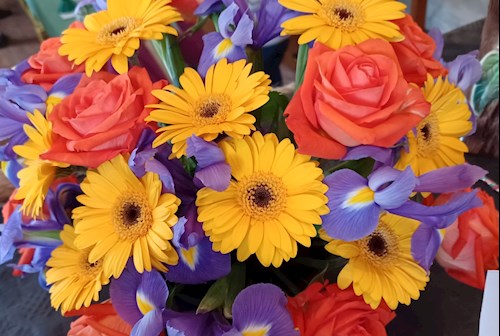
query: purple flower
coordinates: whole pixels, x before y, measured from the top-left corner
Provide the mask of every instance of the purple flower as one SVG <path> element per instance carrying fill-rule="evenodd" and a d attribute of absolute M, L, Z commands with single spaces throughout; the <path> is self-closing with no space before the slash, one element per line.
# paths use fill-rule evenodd
<path fill-rule="evenodd" d="M 2 163 L 2 167 L 1 167 L 5 177 L 17 188 L 19 188 L 19 183 L 20 181 L 17 175 L 17 174 L 23 167 L 19 162 L 18 160 L 13 159 L 11 160 L 5 161 Z M 1 150 L 0 148 L 0 161 L 2 161 L 2 157 Z"/>
<path fill-rule="evenodd" d="M 181 207 L 195 201 L 197 189 L 191 177 L 184 169 L 180 161 L 175 159 L 169 161 L 169 157 L 172 152 L 171 147 L 168 143 L 156 148 L 152 148 L 152 143 L 156 136 L 154 132 L 150 129 L 145 129 L 141 135 L 137 146 L 132 152 L 128 162 L 131 169 L 137 177 L 142 177 L 147 172 L 152 172 L 158 174 L 163 185 L 163 193 L 167 192 L 175 194 L 182 200 Z M 181 210 L 181 217 L 184 213 Z"/>
<path fill-rule="evenodd" d="M 78 3 L 74 11 L 76 15 L 78 15 L 84 6 L 92 6 L 95 12 L 101 11 L 107 9 L 107 4 L 106 0 L 83 0 L 79 2 Z"/>
<path fill-rule="evenodd" d="M 233 328 L 222 335 L 227 336 L 238 336 L 247 334 L 258 335 L 289 336 L 299 335 L 299 332 L 295 330 L 293 321 L 286 307 L 287 300 L 284 294 L 280 288 L 271 284 L 258 284 L 247 287 L 239 293 L 234 302 L 232 308 Z"/>
<path fill-rule="evenodd" d="M 235 3 L 231 3 L 221 14 L 218 23 L 219 32 L 212 32 L 203 36 L 204 46 L 199 63 L 198 70 L 200 74 L 205 75 L 210 66 L 225 58 L 230 62 L 234 62 L 241 59 L 246 59 L 245 47 L 252 44 L 252 31 L 254 26 L 253 22 L 246 13 L 239 15 L 239 8 Z"/>
<path fill-rule="evenodd" d="M 341 159 L 345 161 L 350 160 L 357 160 L 365 158 L 371 158 L 375 160 L 374 170 L 383 166 L 392 166 L 395 164 L 396 154 L 399 150 L 399 148 L 384 148 L 375 146 L 365 145 L 359 145 L 361 146 L 351 147 L 346 154 L 346 155 Z"/>
<path fill-rule="evenodd" d="M 10 70 L 2 70 L 0 73 L 0 126 L 0 143 L 5 141 L 8 143 L 0 147 L 0 161 L 6 161 L 18 158 L 12 148 L 16 145 L 24 144 L 28 138 L 25 133 L 23 128 L 25 124 L 30 124 L 27 113 L 32 113 L 36 109 L 45 114 L 47 107 L 47 103 L 57 101 L 72 93 L 79 82 L 81 78 L 82 74 L 73 74 L 63 77 L 57 81 L 48 93 L 39 85 L 26 84 L 22 82 L 18 71 Z"/>
<path fill-rule="evenodd" d="M 434 50 L 433 58 L 442 62 L 442 55 L 444 47 L 444 38 L 442 33 L 439 29 L 434 27 L 429 30 L 428 35 L 435 41 L 436 45 L 435 52 Z"/>
<path fill-rule="evenodd" d="M 262 47 L 267 43 L 280 35 L 282 29 L 281 27 L 282 23 L 298 15 L 296 12 L 289 10 L 281 5 L 277 0 L 262 0 L 258 9 L 253 15 L 253 17 L 255 24 L 255 28 L 253 34 L 253 47 L 257 49 Z"/>
<path fill-rule="evenodd" d="M 167 336 L 188 336 L 193 335 L 216 336 L 220 336 L 232 328 L 231 326 L 221 313 L 217 311 L 201 314 L 196 314 L 193 312 L 176 312 L 169 310 L 164 310 L 164 319 L 166 323 Z"/>
<path fill-rule="evenodd" d="M 121 318 L 133 326 L 131 335 L 157 335 L 164 330 L 164 321 L 162 316 L 169 293 L 167 286 L 160 273 L 154 269 L 151 273 L 146 271 L 142 274 L 138 273 L 132 263 L 129 261 L 126 268 L 120 277 L 111 281 L 110 293 L 112 302 L 115 309 Z"/>
<path fill-rule="evenodd" d="M 331 212 L 323 217 L 323 228 L 333 238 L 348 241 L 358 240 L 370 234 L 377 227 L 380 214 L 383 211 L 418 220 L 436 228 L 443 228 L 451 224 L 460 213 L 480 205 L 480 201 L 475 197 L 475 193 L 466 193 L 460 191 L 470 186 L 485 175 L 486 171 L 478 167 L 466 164 L 434 170 L 417 178 L 409 166 L 404 172 L 388 167 L 383 167 L 376 170 L 366 178 L 349 169 L 343 169 L 335 172 L 325 178 L 325 182 L 330 188 L 327 194 L 329 200 L 328 205 Z M 409 199 L 413 192 L 424 192 L 439 193 L 446 192 L 455 193 L 453 197 L 445 204 L 437 206 L 427 206 L 416 202 Z"/>
<path fill-rule="evenodd" d="M 480 61 L 477 59 L 478 51 L 473 51 L 466 54 L 457 56 L 453 61 L 447 63 L 446 66 L 449 71 L 448 78 L 450 82 L 461 88 L 462 91 L 466 91 L 471 88 L 474 84 L 480 80 L 482 75 L 482 67 Z"/>
<path fill-rule="evenodd" d="M 179 264 L 169 267 L 169 271 L 165 275 L 166 279 L 172 282 L 184 284 L 199 284 L 225 277 L 231 270 L 231 258 L 229 254 L 225 255 L 212 250 L 212 244 L 205 235 L 201 224 L 196 219 L 197 215 L 196 208 L 193 204 L 188 212 L 189 221 L 185 218 L 181 218 L 178 223 L 174 226 L 174 237 L 172 241 L 179 255 Z"/>
<path fill-rule="evenodd" d="M 222 151 L 215 142 L 208 142 L 193 134 L 191 137 L 187 139 L 187 156 L 196 158 L 197 164 L 196 171 L 194 177 L 194 182 L 197 187 L 201 188 L 206 186 L 219 192 L 226 190 L 229 186 L 231 178 L 231 170 L 225 159 L 225 157 Z"/>
<path fill-rule="evenodd" d="M 413 258 L 418 262 L 420 266 L 429 272 L 440 246 L 442 241 L 442 237 L 438 230 L 434 227 L 423 224 L 422 223 L 414 233 L 412 237 L 411 246 L 411 250 Z"/>
<path fill-rule="evenodd" d="M 219 13 L 224 7 L 224 3 L 220 0 L 204 0 L 204 1 L 200 3 L 200 4 L 194 12 L 195 15 L 200 16 L 207 16 L 215 13 Z"/>

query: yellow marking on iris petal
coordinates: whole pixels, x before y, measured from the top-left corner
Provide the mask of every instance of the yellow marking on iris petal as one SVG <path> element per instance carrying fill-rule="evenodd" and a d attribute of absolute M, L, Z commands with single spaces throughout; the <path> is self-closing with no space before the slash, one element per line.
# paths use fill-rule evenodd
<path fill-rule="evenodd" d="M 229 39 L 225 39 L 219 43 L 215 50 L 216 56 L 219 57 L 224 57 L 229 51 L 233 46 L 233 44 L 231 40 Z"/>
<path fill-rule="evenodd" d="M 194 246 L 187 250 L 182 248 L 181 249 L 181 257 L 191 270 L 193 271 L 195 270 L 198 258 L 198 246 Z"/>
<path fill-rule="evenodd" d="M 246 329 L 242 332 L 242 336 L 268 336 L 268 333 L 271 327 L 270 325 L 266 325 L 268 326 L 254 328 L 252 327 Z"/>
<path fill-rule="evenodd" d="M 349 206 L 362 205 L 366 203 L 372 203 L 374 199 L 374 191 L 372 190 L 368 187 L 364 187 L 351 194 L 352 196 L 347 199 L 346 201 L 346 205 Z"/>
<path fill-rule="evenodd" d="M 154 307 L 144 295 L 139 292 L 137 292 L 136 295 L 136 299 L 137 305 L 140 311 L 143 315 L 145 315 L 149 312 L 154 309 Z"/>

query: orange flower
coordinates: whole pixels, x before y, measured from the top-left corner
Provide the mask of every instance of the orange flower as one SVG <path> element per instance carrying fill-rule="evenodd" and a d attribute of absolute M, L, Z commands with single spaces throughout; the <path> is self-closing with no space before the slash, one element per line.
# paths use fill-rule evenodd
<path fill-rule="evenodd" d="M 405 78 L 408 82 L 423 86 L 429 72 L 434 78 L 447 75 L 448 71 L 439 61 L 433 58 L 436 47 L 434 40 L 420 28 L 418 24 L 414 22 L 413 18 L 408 15 L 405 18 L 392 21 L 399 26 L 400 30 L 406 38 L 400 42 L 393 42 L 391 43 L 397 56 Z"/>
<path fill-rule="evenodd" d="M 130 153 L 136 145 L 141 133 L 148 125 L 144 122 L 144 118 L 149 115 L 150 109 L 145 108 L 145 105 L 157 103 L 157 99 L 150 94 L 153 89 L 159 89 L 167 83 L 163 81 L 152 83 L 146 70 L 135 66 L 129 72 L 122 75 L 114 75 L 106 72 L 96 73 L 90 78 L 84 77 L 73 93 L 56 106 L 48 118 L 53 124 L 53 146 L 48 152 L 42 155 L 43 159 L 54 160 L 75 165 L 95 168 L 105 161 L 109 160 L 122 153 Z"/>
<path fill-rule="evenodd" d="M 483 206 L 472 209 L 460 215 L 456 222 L 446 229 L 443 242 L 438 252 L 436 259 L 451 277 L 468 285 L 484 290 L 486 270 L 498 270 L 499 244 L 499 213 L 495 206 L 493 198 L 484 191 L 480 190 L 477 195 L 483 201 Z"/>
<path fill-rule="evenodd" d="M 66 317 L 83 315 L 72 323 L 69 331 L 67 335 L 70 336 L 123 336 L 130 335 L 131 330 L 131 326 L 121 319 L 114 309 L 111 302 L 110 301 L 99 304 L 94 304 L 88 307 L 85 307 L 75 311 L 70 311 L 65 314 Z"/>
<path fill-rule="evenodd" d="M 317 42 L 310 52 L 303 83 L 292 99 L 285 112 L 287 125 L 294 135 L 300 153 L 327 159 L 338 159 L 344 156 L 348 147 L 363 145 L 373 145 L 383 147 L 391 147 L 430 113 L 430 106 L 426 101 L 420 89 L 409 85 L 404 78 L 396 56 L 389 42 L 376 39 L 370 39 L 356 46 L 348 46 L 337 50 L 333 50 Z"/>
<path fill-rule="evenodd" d="M 375 310 L 365 303 L 362 297 L 356 296 L 351 286 L 345 290 L 340 290 L 335 283 L 331 285 L 318 283 L 313 283 L 304 291 L 293 298 L 289 298 L 287 307 L 301 336 L 329 336 L 333 335 L 340 336 L 364 336 L 368 335 L 377 336 L 381 336 L 386 335 L 385 326 L 395 317 L 395 313 L 390 310 L 385 304 L 381 305 Z"/>
<path fill-rule="evenodd" d="M 39 52 L 29 58 L 28 61 L 30 68 L 22 74 L 22 80 L 27 83 L 40 85 L 47 91 L 49 91 L 57 80 L 66 75 L 73 73 L 83 73 L 85 69 L 84 64 L 77 66 L 65 57 L 59 55 L 58 50 L 62 45 L 58 36 L 54 38 L 50 38 L 41 43 Z M 82 24 L 71 24 L 75 27 Z"/>

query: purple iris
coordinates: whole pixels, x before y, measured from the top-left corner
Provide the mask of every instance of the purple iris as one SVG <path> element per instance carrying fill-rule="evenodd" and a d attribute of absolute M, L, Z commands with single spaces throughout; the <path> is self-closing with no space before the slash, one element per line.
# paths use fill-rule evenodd
<path fill-rule="evenodd" d="M 449 71 L 448 78 L 450 82 L 461 88 L 464 92 L 468 90 L 477 82 L 481 79 L 482 73 L 482 67 L 480 62 L 477 58 L 478 54 L 478 51 L 473 51 L 466 54 L 460 55 L 456 57 L 453 61 L 447 63 L 446 66 Z"/>
<path fill-rule="evenodd" d="M 199 188 L 205 187 L 205 186 L 217 191 L 222 192 L 228 188 L 231 178 L 231 170 L 225 159 L 224 153 L 222 151 L 215 142 L 208 142 L 197 136 L 193 135 L 187 139 L 187 156 L 196 158 L 197 166 L 194 178 L 195 185 Z"/>
<path fill-rule="evenodd" d="M 224 4 L 222 0 L 205 0 L 200 3 L 200 4 L 194 12 L 195 15 L 200 16 L 207 16 L 215 13 L 219 13 L 224 8 Z"/>
<path fill-rule="evenodd" d="M 129 166 L 136 176 L 140 178 L 147 172 L 152 172 L 158 174 L 163 185 L 163 193 L 168 192 L 176 195 L 182 200 L 181 207 L 195 201 L 197 189 L 194 184 L 192 178 L 185 170 L 181 162 L 175 159 L 169 161 L 169 157 L 172 152 L 171 147 L 168 143 L 156 148 L 152 148 L 152 143 L 156 136 L 154 132 L 149 128 L 144 130 L 138 142 L 137 147 L 133 150 L 129 159 Z M 181 216 L 185 215 L 181 210 Z"/>
<path fill-rule="evenodd" d="M 379 217 L 382 211 L 387 211 L 401 216 L 415 219 L 435 228 L 442 228 L 449 225 L 463 212 L 480 205 L 480 201 L 476 197 L 474 192 L 462 192 L 462 190 L 469 187 L 487 173 L 479 167 L 466 164 L 434 170 L 417 178 L 409 166 L 405 171 L 399 171 L 390 167 L 383 167 L 376 170 L 366 178 L 349 169 L 343 169 L 335 172 L 325 178 L 325 182 L 329 187 L 327 194 L 329 200 L 328 205 L 331 212 L 323 217 L 323 228 L 333 238 L 348 241 L 358 240 L 372 233 L 378 225 Z M 416 192 L 447 193 L 456 193 L 445 205 L 433 206 L 427 206 L 411 200 L 410 196 Z"/>
<path fill-rule="evenodd" d="M 21 79 L 19 69 L 23 68 L 22 64 L 14 70 L 8 70 L 2 69 L 0 72 L 0 126 L 0 142 L 8 142 L 0 148 L 0 161 L 8 161 L 18 158 L 12 149 L 16 145 L 24 144 L 28 138 L 23 130 L 23 126 L 30 123 L 26 113 L 31 113 L 36 109 L 43 113 L 46 112 L 48 98 L 63 98 L 73 92 L 81 78 L 82 74 L 73 74 L 63 77 L 57 81 L 48 93 L 40 85 L 27 84 L 23 83 Z"/>
<path fill-rule="evenodd" d="M 138 273 L 132 263 L 129 261 L 126 268 L 120 277 L 111 281 L 110 292 L 112 302 L 115 309 L 122 319 L 134 327 L 133 328 L 130 335 L 157 335 L 164 330 L 164 320 L 162 316 L 169 293 L 166 283 L 159 272 L 155 270 L 151 272 Z"/>
<path fill-rule="evenodd" d="M 245 46 L 253 44 L 252 35 L 252 31 L 254 26 L 253 22 L 247 14 L 239 15 L 239 8 L 235 3 L 231 3 L 226 9 L 221 12 L 218 23 L 218 32 L 212 32 L 203 36 L 204 46 L 201 56 L 198 70 L 201 75 L 205 75 L 209 67 L 225 57 L 230 62 L 234 62 L 241 59 L 246 59 Z"/>
<path fill-rule="evenodd" d="M 172 241 L 179 255 L 179 264 L 169 267 L 169 271 L 165 274 L 165 278 L 172 282 L 184 284 L 199 284 L 225 277 L 231 270 L 231 258 L 229 254 L 223 254 L 213 251 L 212 244 L 205 235 L 201 224 L 196 219 L 197 215 L 196 208 L 193 204 L 188 212 L 188 217 L 193 217 L 188 220 L 182 217 L 174 227 L 174 237 Z"/>
<path fill-rule="evenodd" d="M 76 15 L 78 15 L 84 6 L 92 6 L 92 7 L 96 12 L 101 11 L 107 9 L 107 4 L 106 0 L 83 0 L 79 2 L 78 3 L 74 11 Z"/>
<path fill-rule="evenodd" d="M 442 33 L 438 28 L 434 27 L 429 30 L 428 34 L 434 41 L 436 45 L 435 52 L 434 50 L 433 58 L 442 62 L 442 56 L 444 48 L 444 38 Z"/>
<path fill-rule="evenodd" d="M 371 158 L 375 160 L 374 170 L 383 166 L 392 166 L 395 164 L 396 154 L 400 149 L 397 145 L 393 148 L 384 148 L 375 146 L 365 145 L 360 145 L 362 146 L 350 147 L 346 155 L 342 159 L 343 161 L 352 160 L 357 160 L 365 158 Z"/>
<path fill-rule="evenodd" d="M 246 334 L 284 336 L 298 336 L 299 332 L 295 330 L 293 321 L 286 307 L 287 300 L 284 294 L 280 288 L 271 284 L 258 284 L 247 287 L 239 293 L 234 302 L 232 308 L 233 328 L 229 331 L 223 334 L 223 336 L 238 336 Z"/>
<path fill-rule="evenodd" d="M 9 180 L 11 184 L 17 188 L 19 188 L 20 184 L 19 185 L 20 181 L 17 175 L 17 174 L 20 170 L 24 168 L 18 160 L 14 159 L 8 161 L 4 161 L 4 165 L 2 166 L 2 170 L 3 172 L 5 177 Z M 0 160 L 1 162 L 1 157 Z"/>
<path fill-rule="evenodd" d="M 188 336 L 193 335 L 216 336 L 220 336 L 232 328 L 231 326 L 219 311 L 213 311 L 209 313 L 199 314 L 192 312 L 177 312 L 169 310 L 165 310 L 164 315 L 164 319 L 166 322 L 166 330 L 168 336 Z"/>

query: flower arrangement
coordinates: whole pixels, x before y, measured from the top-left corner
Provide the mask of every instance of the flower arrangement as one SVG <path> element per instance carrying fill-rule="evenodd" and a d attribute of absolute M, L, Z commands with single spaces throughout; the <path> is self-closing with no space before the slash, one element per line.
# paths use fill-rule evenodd
<path fill-rule="evenodd" d="M 463 138 L 474 132 L 475 120 L 464 93 L 481 78 L 481 65 L 471 53 L 449 63 L 441 61 L 442 40 L 438 32 L 425 33 L 405 11 L 405 4 L 392 0 L 272 0 L 252 1 L 83 0 L 76 9 L 80 19 L 58 37 L 43 42 L 38 53 L 11 69 L 0 69 L 0 156 L 3 171 L 17 188 L 3 209 L 4 222 L 0 239 L 0 264 L 13 260 L 16 251 L 21 255 L 13 274 L 38 273 L 40 283 L 49 293 L 52 306 L 66 316 L 82 316 L 72 324 L 69 335 L 316 335 L 386 335 L 385 327 L 394 317 L 397 306 L 418 299 L 429 280 L 431 266 L 436 258 L 454 277 L 481 289 L 486 269 L 498 268 L 498 214 L 488 195 L 470 188 L 487 174 L 482 168 L 465 163 Z M 276 66 L 277 50 L 297 34 L 299 49 L 292 90 L 284 90 Z"/>

